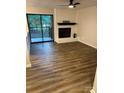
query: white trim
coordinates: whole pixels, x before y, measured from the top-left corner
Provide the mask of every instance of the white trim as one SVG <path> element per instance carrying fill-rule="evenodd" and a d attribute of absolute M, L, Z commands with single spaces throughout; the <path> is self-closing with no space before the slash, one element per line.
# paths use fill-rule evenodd
<path fill-rule="evenodd" d="M 92 89 L 91 88 L 90 93 L 97 93 Z"/>
<path fill-rule="evenodd" d="M 96 49 L 97 49 L 95 46 L 88 44 L 84 42 L 79 39 L 77 40 L 82 43 L 83 43 Z"/>
<path fill-rule="evenodd" d="M 26 68 L 30 68 L 31 66 L 31 64 L 27 64 L 26 67 Z"/>

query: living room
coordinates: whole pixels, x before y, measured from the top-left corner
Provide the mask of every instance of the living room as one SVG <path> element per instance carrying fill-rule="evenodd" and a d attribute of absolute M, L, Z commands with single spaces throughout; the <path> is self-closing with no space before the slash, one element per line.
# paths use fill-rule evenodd
<path fill-rule="evenodd" d="M 49 71 L 49 65 L 51 65 L 55 62 L 60 62 L 61 65 L 58 66 L 66 65 L 65 68 L 58 68 L 61 69 L 67 69 L 71 71 L 70 66 L 68 66 L 68 65 L 76 66 L 75 70 L 73 69 L 75 71 L 83 71 L 82 68 L 85 68 L 86 65 L 80 66 L 83 62 L 88 66 L 85 70 L 87 70 L 86 73 L 76 74 L 80 76 L 78 77 L 78 76 L 73 80 L 77 80 L 77 78 L 82 78 L 86 76 L 84 74 L 89 73 L 87 77 L 88 78 L 81 82 L 86 83 L 86 86 L 84 83 L 84 87 L 82 87 L 82 89 L 75 87 L 74 88 L 74 89 L 70 88 L 68 89 L 72 89 L 68 91 L 71 91 L 66 93 L 72 93 L 81 91 L 85 93 L 87 93 L 91 91 L 91 93 L 96 93 L 96 86 L 94 81 L 95 79 L 97 55 L 96 56 L 97 48 L 97 7 L 96 5 L 97 1 L 95 0 L 91 0 L 90 2 L 86 0 L 72 0 L 74 4 L 75 3 L 77 2 L 81 3 L 77 5 L 73 8 L 70 8 L 67 6 L 71 0 L 62 0 L 64 1 L 59 0 L 55 0 L 51 2 L 51 0 L 39 1 L 27 0 L 26 10 L 26 14 L 35 16 L 36 15 L 40 15 L 40 19 L 43 15 L 52 15 L 53 17 L 51 24 L 52 22 L 52 30 L 49 30 L 52 32 L 52 36 L 53 40 L 47 41 L 42 41 L 44 40 L 37 42 L 32 42 L 30 26 L 29 20 L 27 20 L 27 33 L 29 33 L 29 37 L 27 53 L 27 84 L 28 82 L 27 88 L 27 92 L 30 93 L 38 93 L 36 92 L 44 93 L 46 92 L 51 93 L 51 92 L 58 93 L 64 91 L 66 91 L 66 87 L 69 87 L 70 85 L 59 88 L 58 88 L 56 92 L 54 86 L 51 91 L 50 91 L 49 86 L 47 89 L 47 87 L 40 89 L 41 86 L 42 88 L 42 83 L 44 84 L 48 83 L 47 79 L 45 83 L 42 82 L 38 83 L 36 78 L 31 78 L 36 76 L 35 75 L 33 76 L 31 75 L 35 72 L 30 72 L 31 69 L 40 69 L 46 67 L 45 69 Z M 37 73 L 37 77 L 39 78 L 42 76 L 42 77 L 46 77 L 48 76 L 43 76 L 40 74 L 44 72 L 41 71 L 41 73 Z M 77 83 L 70 83 L 71 85 L 76 86 L 75 84 L 79 84 L 79 80 Z M 62 71 L 58 74 L 63 73 L 68 73 Z M 86 60 L 90 60 L 87 64 Z M 73 65 L 69 62 L 73 62 L 74 60 Z M 36 89 L 35 88 L 35 87 L 39 87 L 40 88 Z M 38 66 L 40 68 L 35 68 L 35 66 L 37 67 Z M 61 62 L 65 60 L 65 63 Z M 78 68 L 78 63 L 79 61 L 79 66 Z M 61 85 L 66 85 L 62 83 Z M 55 85 L 56 87 L 60 85 Z M 81 56 L 82 54 L 82 58 L 80 58 Z M 34 86 L 32 85 L 30 84 L 34 84 Z M 47 74 L 47 71 L 46 73 L 43 74 Z M 71 59 L 74 58 L 76 59 Z M 48 78 L 51 79 L 53 78 Z M 87 83 L 86 82 L 88 79 Z M 94 87 L 92 86 L 95 85 Z M 31 86 L 33 87 L 28 87 Z"/>

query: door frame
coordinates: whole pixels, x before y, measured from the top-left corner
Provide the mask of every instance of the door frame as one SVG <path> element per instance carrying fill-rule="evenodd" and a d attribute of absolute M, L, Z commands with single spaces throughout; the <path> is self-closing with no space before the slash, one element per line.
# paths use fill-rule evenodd
<path fill-rule="evenodd" d="M 26 16 L 28 27 L 29 32 L 30 44 L 33 44 L 46 42 L 54 42 L 54 23 L 54 19 L 53 14 L 44 14 L 32 13 L 26 13 Z M 45 41 L 37 42 L 31 42 L 31 34 L 29 25 L 28 16 L 29 15 L 41 15 L 46 16 L 44 15 L 49 16 L 53 17 L 52 18 L 52 38 L 53 40 L 49 41 Z M 40 16 L 40 18 L 41 18 L 41 17 Z"/>

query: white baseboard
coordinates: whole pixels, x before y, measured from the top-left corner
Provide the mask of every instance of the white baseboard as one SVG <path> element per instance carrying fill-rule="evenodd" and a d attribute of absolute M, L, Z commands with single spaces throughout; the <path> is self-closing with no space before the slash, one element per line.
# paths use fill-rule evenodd
<path fill-rule="evenodd" d="M 60 39 L 56 41 L 55 42 L 59 44 L 60 43 L 67 43 L 79 41 L 76 39 L 71 39 L 67 38 L 69 39 L 65 38 L 67 39 Z"/>
<path fill-rule="evenodd" d="M 95 46 L 87 44 L 88 43 L 82 42 L 82 41 L 78 39 L 79 42 L 83 43 L 96 49 L 97 49 Z"/>
<path fill-rule="evenodd" d="M 30 68 L 31 66 L 31 64 L 27 64 L 26 67 L 26 68 Z"/>
<path fill-rule="evenodd" d="M 67 39 L 60 39 L 59 38 L 58 43 L 66 43 L 73 42 L 77 41 L 77 39 L 69 38 L 65 38 Z"/>
<path fill-rule="evenodd" d="M 91 88 L 90 93 L 97 93 L 92 89 Z"/>

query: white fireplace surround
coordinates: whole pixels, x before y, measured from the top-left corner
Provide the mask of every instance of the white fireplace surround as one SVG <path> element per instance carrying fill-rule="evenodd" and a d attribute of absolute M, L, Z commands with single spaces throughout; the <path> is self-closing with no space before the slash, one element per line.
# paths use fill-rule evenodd
<path fill-rule="evenodd" d="M 77 25 L 58 25 L 58 23 L 62 23 L 64 19 L 65 20 L 69 20 L 68 21 L 77 23 L 76 18 L 76 11 L 74 10 L 69 11 L 71 10 L 69 9 L 54 9 L 54 41 L 58 43 L 62 43 L 71 42 L 77 41 L 77 38 L 73 38 L 73 34 L 76 33 L 77 29 L 76 30 Z M 59 34 L 58 28 L 59 29 L 60 28 L 71 28 L 71 37 L 67 38 L 59 38 L 58 34 Z"/>

